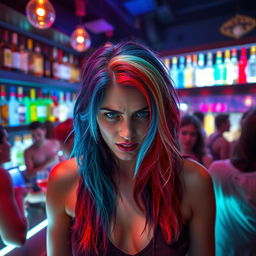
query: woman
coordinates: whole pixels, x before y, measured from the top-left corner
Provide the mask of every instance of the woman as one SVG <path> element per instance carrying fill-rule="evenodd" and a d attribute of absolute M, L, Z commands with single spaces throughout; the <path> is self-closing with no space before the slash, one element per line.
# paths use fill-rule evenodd
<path fill-rule="evenodd" d="M 88 60 L 83 72 L 82 85 L 75 107 L 74 114 L 75 139 L 74 150 L 75 158 L 63 162 L 56 166 L 50 175 L 47 192 L 47 213 L 49 221 L 47 235 L 47 256 L 60 255 L 72 255 L 156 255 L 185 255 L 189 249 L 190 255 L 214 255 L 214 231 L 215 205 L 213 189 L 210 177 L 204 168 L 191 161 L 182 159 L 178 150 L 176 134 L 179 124 L 179 111 L 176 104 L 176 96 L 165 67 L 151 51 L 136 43 L 128 42 L 98 49 Z"/>
<path fill-rule="evenodd" d="M 26 239 L 27 223 L 24 213 L 23 204 L 23 200 L 26 194 L 25 188 L 17 188 L 14 190 L 12 182 L 10 175 L 7 170 L 3 169 L 1 166 L 4 163 L 10 161 L 10 145 L 8 141 L 8 135 L 5 129 L 0 125 L 0 235 L 5 244 L 11 244 L 17 246 L 22 246 L 25 242 Z"/>
<path fill-rule="evenodd" d="M 207 168 L 209 168 L 209 167 L 213 161 L 213 159 L 211 155 L 205 152 L 205 147 L 204 140 L 200 123 L 196 116 L 190 115 L 186 115 L 181 118 L 181 122 L 180 127 L 178 138 L 179 139 L 179 143 L 183 157 L 192 159 L 199 162 Z"/>
<path fill-rule="evenodd" d="M 221 256 L 227 255 L 234 256 L 247 256 L 256 255 L 256 196 L 256 137 L 256 108 L 255 108 L 248 112 L 242 123 L 241 135 L 238 141 L 230 160 L 225 160 L 214 162 L 210 168 L 209 171 L 213 178 L 217 209 L 215 232 L 216 246 L 216 255 Z"/>

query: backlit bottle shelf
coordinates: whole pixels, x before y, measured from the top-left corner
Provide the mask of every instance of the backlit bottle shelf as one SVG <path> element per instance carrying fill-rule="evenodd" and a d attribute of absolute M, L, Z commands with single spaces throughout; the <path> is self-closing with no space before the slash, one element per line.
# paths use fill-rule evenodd
<path fill-rule="evenodd" d="M 1 84 L 5 84 L 21 86 L 25 86 L 41 88 L 45 88 L 45 87 L 53 89 L 65 90 L 74 91 L 78 90 L 79 86 L 79 83 L 71 83 L 66 81 L 53 79 L 44 77 L 38 77 L 27 74 L 4 70 L 0 70 L 0 82 Z"/>
<path fill-rule="evenodd" d="M 191 96 L 201 96 L 220 95 L 224 95 L 245 94 L 256 94 L 256 83 L 249 83 L 251 84 L 245 83 L 247 84 L 222 85 L 210 86 L 202 87 L 184 88 L 180 89 L 176 89 L 177 92 L 180 97 Z"/>

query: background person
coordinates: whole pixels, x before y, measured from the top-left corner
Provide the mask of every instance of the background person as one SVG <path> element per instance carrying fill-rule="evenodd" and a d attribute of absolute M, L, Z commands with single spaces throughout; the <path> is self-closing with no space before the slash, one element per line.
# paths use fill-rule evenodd
<path fill-rule="evenodd" d="M 193 159 L 193 160 L 197 161 L 203 165 L 207 168 L 209 168 L 209 167 L 213 161 L 213 159 L 211 155 L 207 153 L 206 153 L 204 140 L 201 127 L 200 122 L 196 116 L 190 115 L 186 115 L 181 118 L 181 120 L 178 138 L 181 151 L 181 152 L 184 157 Z"/>
<path fill-rule="evenodd" d="M 4 243 L 13 245 L 17 246 L 21 246 L 26 242 L 27 223 L 26 218 L 24 212 L 24 205 L 23 200 L 27 193 L 25 189 L 21 187 L 14 189 L 11 178 L 9 172 L 1 167 L 2 164 L 10 161 L 10 145 L 8 141 L 8 135 L 6 130 L 0 125 L 0 235 Z"/>
<path fill-rule="evenodd" d="M 36 184 L 37 175 L 40 171 L 42 174 L 42 178 L 47 178 L 48 174 L 54 165 L 55 166 L 60 160 L 58 154 L 60 148 L 59 141 L 52 139 L 47 139 L 45 136 L 46 131 L 43 124 L 39 122 L 33 122 L 29 125 L 29 129 L 32 135 L 33 143 L 30 147 L 25 150 L 24 155 L 25 162 L 26 166 L 26 172 L 25 170 L 26 177 L 33 183 L 35 191 L 39 189 Z"/>
<path fill-rule="evenodd" d="M 230 154 L 230 143 L 224 138 L 223 133 L 227 131 L 229 131 L 230 127 L 229 115 L 225 114 L 220 114 L 215 117 L 215 123 L 216 131 L 212 134 L 209 137 L 207 141 L 207 147 L 214 160 L 218 160 L 225 159 L 229 158 Z"/>
<path fill-rule="evenodd" d="M 196 111 L 192 114 L 195 116 L 199 119 L 202 131 L 202 134 L 205 142 L 206 142 L 207 136 L 204 126 L 205 122 L 205 116 L 203 112 L 199 111 Z"/>
<path fill-rule="evenodd" d="M 177 133 L 179 125 L 179 112 L 176 102 L 175 92 L 171 84 L 167 69 L 151 51 L 141 45 L 131 42 L 127 42 L 98 49 L 88 60 L 83 73 L 82 86 L 75 107 L 74 123 L 75 131 L 75 158 L 62 162 L 54 168 L 50 175 L 47 192 L 47 214 L 49 222 L 47 230 L 47 256 L 68 255 L 120 255 L 152 254 L 156 256 L 171 255 L 186 255 L 188 250 L 193 256 L 214 255 L 214 224 L 215 208 L 214 195 L 210 176 L 201 165 L 189 160 L 183 160 L 178 149 Z"/>
<path fill-rule="evenodd" d="M 256 113 L 256 109 L 248 112 L 242 123 L 241 135 L 238 141 L 230 160 L 225 160 L 214 162 L 210 168 L 209 171 L 213 179 L 216 199 L 217 210 L 215 236 L 216 242 L 216 255 L 219 256 L 227 256 L 225 255 L 236 256 L 240 255 L 247 256 L 256 255 L 256 183 Z"/>

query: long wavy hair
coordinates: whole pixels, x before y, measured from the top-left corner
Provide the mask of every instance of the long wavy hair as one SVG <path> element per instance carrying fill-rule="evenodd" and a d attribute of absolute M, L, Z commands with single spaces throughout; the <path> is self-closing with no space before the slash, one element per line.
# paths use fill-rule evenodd
<path fill-rule="evenodd" d="M 205 145 L 202 130 L 201 126 L 200 121 L 196 116 L 187 114 L 188 115 L 185 115 L 181 118 L 180 127 L 181 128 L 188 125 L 192 124 L 195 127 L 196 131 L 196 142 L 192 149 L 193 152 L 197 157 L 201 162 L 203 156 L 205 152 L 204 151 Z"/>
<path fill-rule="evenodd" d="M 256 107 L 254 107 L 244 114 L 242 122 L 241 133 L 240 137 L 236 145 L 233 153 L 231 157 L 231 161 L 234 166 L 238 169 L 243 172 L 251 172 L 256 170 L 256 146 L 255 148 L 256 142 Z"/>
<path fill-rule="evenodd" d="M 113 170 L 119 169 L 109 149 L 100 134 L 96 118 L 103 99 L 106 88 L 115 82 L 121 86 L 133 86 L 143 93 L 148 103 L 150 114 L 150 124 L 149 131 L 139 151 L 134 172 L 135 185 L 133 193 L 135 201 L 146 217 L 146 223 L 155 226 L 159 224 L 164 235 L 166 242 L 170 243 L 176 241 L 180 235 L 183 223 L 183 217 L 181 211 L 181 204 L 183 188 L 181 175 L 182 163 L 177 141 L 177 133 L 180 119 L 176 94 L 171 83 L 168 71 L 164 65 L 154 53 L 145 47 L 135 42 L 125 42 L 107 47 L 102 47 L 95 51 L 85 64 L 82 75 L 82 85 L 74 109 L 74 125 L 75 129 L 74 154 L 77 160 L 81 179 L 78 191 L 75 215 L 75 222 L 73 226 L 73 233 L 79 242 L 79 249 L 86 254 L 91 252 L 102 255 L 107 252 L 111 216 L 115 216 L 117 187 L 113 180 Z M 143 206 L 138 201 L 141 197 Z"/>

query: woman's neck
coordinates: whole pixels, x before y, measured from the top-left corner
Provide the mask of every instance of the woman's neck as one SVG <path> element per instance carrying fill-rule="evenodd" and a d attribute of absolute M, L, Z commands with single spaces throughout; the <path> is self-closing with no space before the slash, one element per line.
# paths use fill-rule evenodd
<path fill-rule="evenodd" d="M 185 155 L 194 155 L 194 153 L 191 148 L 190 150 L 186 149 L 188 150 L 182 149 L 182 154 Z"/>

